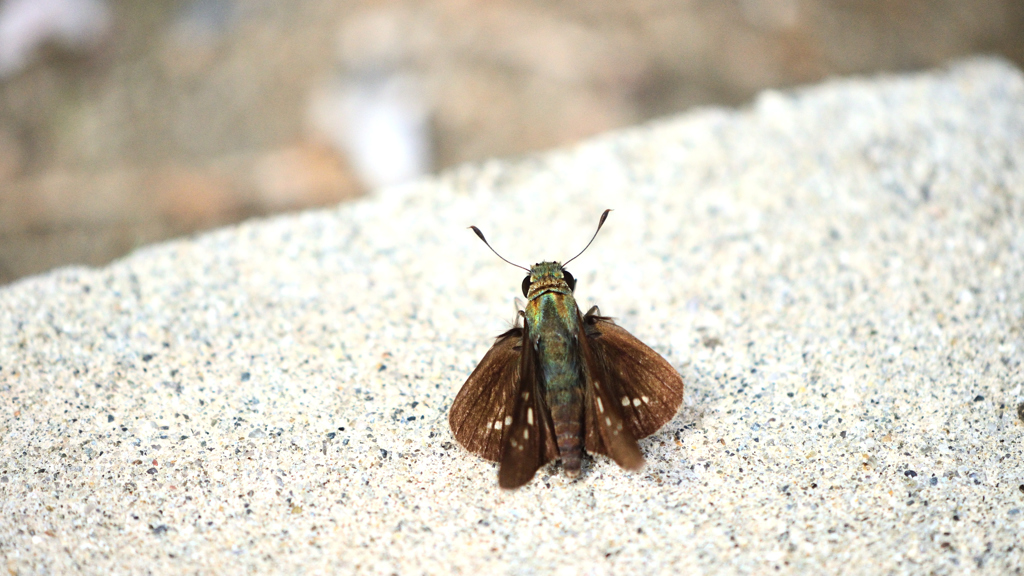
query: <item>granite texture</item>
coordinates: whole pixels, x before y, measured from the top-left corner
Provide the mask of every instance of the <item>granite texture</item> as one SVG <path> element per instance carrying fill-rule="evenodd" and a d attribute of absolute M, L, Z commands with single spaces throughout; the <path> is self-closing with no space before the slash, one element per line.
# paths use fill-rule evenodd
<path fill-rule="evenodd" d="M 705 109 L 518 161 L 486 161 L 329 210 L 276 217 L 146 248 L 104 269 L 67 268 L 0 288 L 0 554 L 11 574 L 58 573 L 674 573 L 1021 573 L 1024 565 L 1024 471 L 1020 407 L 1024 394 L 1024 75 L 999 60 L 971 60 L 926 74 L 834 81 L 814 88 L 764 93 L 746 110 Z M 616 209 L 593 246 L 571 266 L 581 307 L 595 303 L 673 363 L 688 383 L 684 408 L 663 430 L 640 443 L 649 463 L 642 472 L 628 474 L 603 457 L 589 459 L 575 482 L 551 465 L 518 492 L 497 489 L 496 467 L 454 444 L 445 416 L 454 395 L 492 341 L 511 321 L 523 272 L 498 261 L 465 227 L 476 223 L 503 255 L 521 264 L 569 257 L 585 244 L 605 207 Z"/>

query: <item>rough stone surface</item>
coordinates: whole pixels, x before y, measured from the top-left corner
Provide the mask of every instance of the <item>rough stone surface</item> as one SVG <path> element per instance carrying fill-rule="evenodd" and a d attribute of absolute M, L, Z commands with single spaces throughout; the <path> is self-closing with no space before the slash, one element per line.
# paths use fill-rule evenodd
<path fill-rule="evenodd" d="M 1020 573 L 1024 564 L 1024 474 L 1021 413 L 1024 390 L 1024 75 L 1000 61 L 976 60 L 924 75 L 836 81 L 806 90 L 763 93 L 748 110 L 702 110 L 514 163 L 490 161 L 333 209 L 274 218 L 146 248 L 104 269 L 69 268 L 0 289 L 0 548 L 11 573 L 247 572 L 486 573 Z M 688 385 L 686 404 L 674 421 L 641 444 L 649 463 L 641 473 L 626 473 L 601 456 L 587 461 L 581 478 L 572 482 L 554 465 L 518 492 L 499 491 L 495 467 L 454 444 L 445 417 L 451 399 L 497 333 L 511 321 L 522 273 L 496 259 L 465 227 L 476 223 L 505 257 L 521 263 L 566 258 L 583 246 L 604 207 L 616 209 L 592 248 L 572 265 L 581 307 L 596 303 L 677 366 Z"/>

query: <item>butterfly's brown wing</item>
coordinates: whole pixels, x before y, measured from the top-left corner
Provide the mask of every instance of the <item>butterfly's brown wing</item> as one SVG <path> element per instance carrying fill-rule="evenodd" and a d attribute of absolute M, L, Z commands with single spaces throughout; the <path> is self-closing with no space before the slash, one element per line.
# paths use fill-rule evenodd
<path fill-rule="evenodd" d="M 527 323 L 523 329 L 519 375 L 519 386 L 511 413 L 511 424 L 504 429 L 505 435 L 502 441 L 503 448 L 499 471 L 499 487 L 506 489 L 517 488 L 529 482 L 541 466 L 558 457 L 558 450 L 550 414 L 540 386 L 537 374 L 537 359 L 529 337 L 529 327 Z"/>
<path fill-rule="evenodd" d="M 520 384 L 521 351 L 524 329 L 515 327 L 500 335 L 471 374 L 455 398 L 449 413 L 449 423 L 456 440 L 468 450 L 488 460 L 501 461 L 502 443 L 507 428 L 506 421 L 512 414 Z"/>
<path fill-rule="evenodd" d="M 632 435 L 638 440 L 654 433 L 675 416 L 683 400 L 684 384 L 681 376 L 664 358 L 608 318 L 599 315 L 599 311 L 595 305 L 584 317 L 584 327 L 588 341 L 608 381 L 608 387 L 611 402 L 615 403 Z"/>
<path fill-rule="evenodd" d="M 636 438 L 619 405 L 615 400 L 618 387 L 608 374 L 606 364 L 599 356 L 603 351 L 595 346 L 586 331 L 586 324 L 581 320 L 580 350 L 583 361 L 586 382 L 584 404 L 585 449 L 588 453 L 608 456 L 624 469 L 637 470 L 643 466 L 644 459 Z"/>

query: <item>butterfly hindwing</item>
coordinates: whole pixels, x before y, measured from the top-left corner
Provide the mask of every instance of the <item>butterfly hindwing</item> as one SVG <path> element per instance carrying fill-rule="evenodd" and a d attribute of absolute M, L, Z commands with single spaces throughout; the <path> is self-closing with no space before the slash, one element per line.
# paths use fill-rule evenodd
<path fill-rule="evenodd" d="M 603 317 L 595 305 L 584 317 L 584 327 L 589 344 L 595 351 L 594 357 L 600 364 L 606 378 L 609 400 L 602 400 L 616 405 L 632 435 L 638 440 L 655 432 L 674 417 L 683 399 L 684 383 L 677 371 L 661 356 L 607 317 Z"/>
<path fill-rule="evenodd" d="M 524 328 L 515 327 L 500 335 L 471 374 L 455 398 L 449 413 L 449 423 L 456 440 L 468 450 L 488 460 L 501 461 L 502 443 L 507 427 L 506 422 L 510 422 L 520 384 L 521 350 Z"/>

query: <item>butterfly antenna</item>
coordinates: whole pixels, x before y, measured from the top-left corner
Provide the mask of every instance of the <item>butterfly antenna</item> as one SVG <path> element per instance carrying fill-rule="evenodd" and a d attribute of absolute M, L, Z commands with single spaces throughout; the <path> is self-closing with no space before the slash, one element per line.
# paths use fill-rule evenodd
<path fill-rule="evenodd" d="M 470 226 L 470 227 L 480 239 L 484 242 L 487 247 L 501 259 L 507 263 L 527 271 L 527 272 L 531 271 L 529 269 L 522 266 L 514 263 L 508 260 L 502 256 L 493 249 L 488 242 L 481 231 L 475 226 Z"/>
<path fill-rule="evenodd" d="M 573 260 L 580 256 L 592 243 L 596 237 L 601 228 L 605 222 L 608 215 L 612 210 L 607 208 L 602 214 L 600 218 L 599 223 L 595 232 L 593 236 L 586 246 L 575 256 L 562 264 L 563 269 L 567 265 Z"/>

